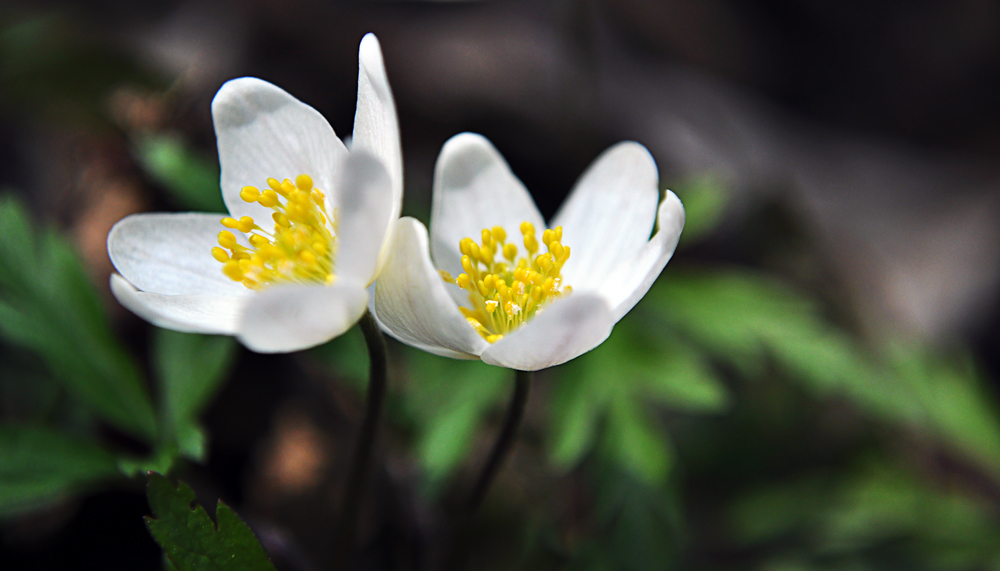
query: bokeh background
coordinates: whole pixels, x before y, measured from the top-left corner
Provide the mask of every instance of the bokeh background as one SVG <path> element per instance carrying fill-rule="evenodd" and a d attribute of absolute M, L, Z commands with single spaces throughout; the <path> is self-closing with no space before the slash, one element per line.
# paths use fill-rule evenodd
<path fill-rule="evenodd" d="M 492 140 L 550 217 L 588 164 L 608 145 L 627 138 L 646 144 L 660 167 L 661 187 L 674 189 L 689 210 L 681 246 L 661 278 L 602 348 L 537 376 L 521 437 L 470 532 L 470 569 L 1000 570 L 1000 305 L 1000 2 L 986 1 L 798 0 L 738 1 L 542 0 L 496 2 L 88 1 L 1 3 L 0 9 L 0 569 L 159 569 L 161 553 L 145 529 L 144 470 L 157 469 L 189 483 L 207 507 L 221 498 L 247 519 L 281 570 L 324 570 L 335 557 L 331 529 L 363 400 L 367 361 L 358 331 L 303 354 L 261 357 L 227 340 L 158 331 L 122 309 L 110 295 L 106 235 L 117 219 L 141 211 L 222 211 L 209 101 L 224 80 L 249 74 L 274 82 L 324 114 L 339 135 L 351 133 L 356 95 L 358 42 L 368 30 L 378 34 L 399 113 L 405 165 L 406 213 L 427 221 L 434 160 L 444 140 L 461 131 L 480 132 Z M 389 407 L 360 528 L 358 569 L 436 569 L 442 561 L 449 516 L 468 489 L 495 433 L 512 385 L 509 371 L 421 354 L 392 342 Z"/>

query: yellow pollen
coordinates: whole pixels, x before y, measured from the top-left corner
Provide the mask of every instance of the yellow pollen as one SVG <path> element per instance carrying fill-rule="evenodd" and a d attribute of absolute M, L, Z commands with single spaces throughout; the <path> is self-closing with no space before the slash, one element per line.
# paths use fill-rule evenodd
<path fill-rule="evenodd" d="M 272 210 L 273 233 L 257 225 L 251 216 L 236 218 L 226 217 L 221 220 L 223 226 L 246 235 L 247 246 L 242 245 L 231 231 L 223 230 L 218 235 L 219 246 L 212 248 L 211 255 L 222 264 L 222 274 L 250 289 L 260 289 L 276 283 L 297 283 L 314 282 L 330 284 L 335 281 L 333 266 L 336 250 L 336 212 L 331 216 L 326 209 L 324 193 L 313 187 L 312 177 L 301 173 L 294 181 L 267 178 L 267 188 L 262 191 L 252 186 L 243 187 L 239 195 L 245 202 L 255 203 Z"/>
<path fill-rule="evenodd" d="M 494 343 L 532 318 L 553 300 L 569 294 L 572 288 L 562 285 L 561 271 L 570 255 L 570 248 L 561 244 L 562 228 L 545 229 L 541 238 L 548 251 L 537 255 L 539 244 L 534 226 L 529 222 L 523 222 L 520 227 L 526 254 L 520 257 L 517 245 L 507 241 L 507 232 L 500 226 L 481 230 L 480 243 L 471 238 L 463 238 L 459 243 L 463 272 L 454 278 L 448 272 L 440 271 L 443 281 L 457 285 L 468 292 L 472 308 L 460 307 L 461 311 L 471 326 L 489 343 Z"/>

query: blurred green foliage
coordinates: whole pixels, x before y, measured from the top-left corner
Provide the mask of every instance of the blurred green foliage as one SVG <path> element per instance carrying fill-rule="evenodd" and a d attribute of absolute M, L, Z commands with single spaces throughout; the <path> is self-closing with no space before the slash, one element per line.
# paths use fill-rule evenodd
<path fill-rule="evenodd" d="M 201 462 L 206 458 L 206 439 L 197 419 L 232 368 L 235 346 L 233 339 L 160 332 L 154 337 L 154 362 L 160 396 L 158 411 L 139 366 L 111 329 L 100 298 L 71 246 L 52 229 L 36 230 L 24 206 L 9 195 L 0 197 L 0 296 L 0 338 L 7 346 L 24 349 L 40 358 L 33 363 L 22 357 L 20 365 L 7 364 L 9 373 L 0 377 L 0 394 L 11 395 L 13 410 L 3 412 L 0 434 L 0 518 L 71 496 L 77 490 L 112 481 L 122 474 L 133 476 L 150 469 L 169 470 L 179 455 Z M 139 457 L 101 441 L 95 428 L 104 422 L 151 447 L 149 455 Z"/>
<path fill-rule="evenodd" d="M 139 164 L 149 176 L 166 190 L 174 203 L 181 208 L 207 212 L 227 212 L 219 186 L 220 174 L 217 164 L 200 156 L 186 145 L 182 137 L 176 134 L 155 134 L 147 133 L 137 136 L 136 153 Z"/>

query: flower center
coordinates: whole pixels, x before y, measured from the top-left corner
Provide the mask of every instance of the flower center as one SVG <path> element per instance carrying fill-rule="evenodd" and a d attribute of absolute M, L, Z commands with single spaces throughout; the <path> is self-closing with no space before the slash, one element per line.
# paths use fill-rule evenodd
<path fill-rule="evenodd" d="M 247 236 L 250 246 L 246 247 L 237 242 L 235 235 L 226 229 L 218 234 L 218 245 L 211 250 L 213 257 L 222 264 L 223 274 L 250 289 L 260 289 L 276 283 L 299 282 L 332 283 L 335 279 L 333 264 L 336 249 L 335 232 L 337 220 L 326 212 L 324 193 L 314 187 L 310 176 L 303 174 L 297 176 L 294 183 L 287 179 L 280 182 L 274 178 L 267 178 L 268 188 L 262 191 L 249 185 L 241 189 L 240 198 L 246 202 L 258 204 L 272 210 L 273 232 L 266 231 L 249 216 L 238 218 L 227 217 L 220 220 L 224 227 L 237 230 Z"/>
<path fill-rule="evenodd" d="M 506 231 L 500 226 L 481 230 L 481 245 L 468 237 L 461 240 L 459 246 L 464 273 L 454 278 L 444 270 L 440 271 L 443 279 L 468 291 L 473 308 L 459 307 L 470 324 L 490 343 L 494 343 L 532 318 L 554 299 L 572 292 L 571 286 L 563 286 L 560 271 L 570 255 L 570 248 L 561 245 L 562 227 L 547 229 L 542 233 L 542 242 L 549 252 L 536 255 L 539 249 L 535 228 L 530 222 L 523 222 L 520 227 L 527 255 L 519 258 L 517 244 L 506 242 Z"/>

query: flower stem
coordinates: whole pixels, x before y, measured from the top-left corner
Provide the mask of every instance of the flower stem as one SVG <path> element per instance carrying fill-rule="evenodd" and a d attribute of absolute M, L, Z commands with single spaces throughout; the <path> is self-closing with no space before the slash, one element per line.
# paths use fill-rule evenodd
<path fill-rule="evenodd" d="M 505 415 L 502 431 L 494 444 L 487 461 L 463 510 L 456 520 L 452 536 L 451 552 L 447 564 L 447 569 L 456 570 L 463 568 L 467 545 L 469 524 L 481 505 L 492 483 L 513 445 L 526 408 L 532 376 L 532 371 L 516 371 L 514 392 Z"/>
<path fill-rule="evenodd" d="M 503 428 L 497 440 L 469 498 L 465 512 L 465 518 L 470 519 L 475 515 L 508 453 L 512 447 L 527 404 L 532 373 L 528 371 L 516 371 L 515 386 L 513 395 L 505 416 Z"/>
<path fill-rule="evenodd" d="M 358 437 L 343 498 L 340 522 L 340 536 L 335 557 L 337 564 L 334 568 L 342 568 L 349 559 L 354 550 L 359 514 L 377 432 L 378 423 L 385 396 L 387 381 L 387 356 L 386 343 L 383 335 L 371 313 L 366 311 L 359 323 L 367 345 L 370 363 L 370 369 L 365 416 Z"/>

